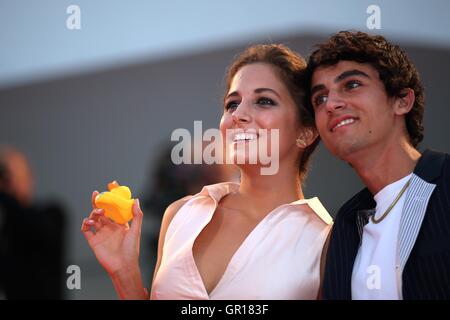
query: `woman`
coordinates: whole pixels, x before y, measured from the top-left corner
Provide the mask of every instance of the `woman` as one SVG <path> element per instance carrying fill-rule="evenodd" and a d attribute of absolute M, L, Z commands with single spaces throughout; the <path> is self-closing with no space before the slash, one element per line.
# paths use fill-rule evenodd
<path fill-rule="evenodd" d="M 178 200 L 169 206 L 164 215 L 160 233 L 158 254 L 151 294 L 151 299 L 316 299 L 319 290 L 321 253 L 333 221 L 317 198 L 304 199 L 301 185 L 306 175 L 308 160 L 318 141 L 313 119 L 304 106 L 304 91 L 302 79 L 306 65 L 302 58 L 283 45 L 257 45 L 246 50 L 234 61 L 228 71 L 224 110 L 219 127 L 232 159 L 246 158 L 238 163 L 241 174 L 240 183 L 223 183 L 207 186 L 198 194 Z M 147 293 L 143 286 L 138 263 L 140 230 L 142 221 L 138 200 L 133 207 L 135 218 L 130 228 L 117 225 L 105 218 L 101 210 L 94 210 L 89 218 L 84 220 L 82 229 L 97 258 L 109 274 L 120 297 L 134 299 L 147 298 Z M 263 130 L 267 131 L 269 149 L 277 143 L 278 169 L 275 174 L 261 175 L 262 159 L 258 158 L 256 163 L 250 161 L 252 146 L 261 139 Z M 238 134 L 227 135 L 228 130 L 241 130 Z M 270 133 L 278 131 L 278 139 Z M 92 227 L 99 231 L 95 234 L 90 231 Z M 238 147 L 238 139 L 243 147 Z"/>

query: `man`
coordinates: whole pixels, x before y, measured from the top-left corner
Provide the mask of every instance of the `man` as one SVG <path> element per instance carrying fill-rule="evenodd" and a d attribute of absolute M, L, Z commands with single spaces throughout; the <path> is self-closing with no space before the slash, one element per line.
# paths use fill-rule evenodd
<path fill-rule="evenodd" d="M 424 92 L 417 71 L 407 56 L 400 48 L 389 43 L 382 37 L 359 32 L 344 32 L 336 34 L 319 46 L 309 59 L 307 78 L 309 89 L 308 103 L 315 116 L 316 124 L 322 140 L 331 153 L 350 164 L 367 187 L 344 204 L 337 214 L 329 244 L 323 284 L 323 299 L 450 299 L 450 155 L 427 150 L 421 154 L 416 148 L 423 137 Z"/>
<path fill-rule="evenodd" d="M 32 169 L 25 155 L 11 147 L 0 147 L 0 299 L 62 299 L 65 281 L 64 253 L 64 235 L 65 225 L 63 208 L 57 203 L 49 203 L 37 205 L 33 200 L 34 182 Z"/>

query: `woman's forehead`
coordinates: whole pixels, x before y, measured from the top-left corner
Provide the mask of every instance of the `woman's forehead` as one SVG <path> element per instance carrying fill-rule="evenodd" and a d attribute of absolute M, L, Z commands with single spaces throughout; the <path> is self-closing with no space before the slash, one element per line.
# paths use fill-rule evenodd
<path fill-rule="evenodd" d="M 265 87 L 277 90 L 282 90 L 284 84 L 273 66 L 265 63 L 253 63 L 240 68 L 233 78 L 231 83 L 229 92 L 241 89 L 265 88 Z"/>

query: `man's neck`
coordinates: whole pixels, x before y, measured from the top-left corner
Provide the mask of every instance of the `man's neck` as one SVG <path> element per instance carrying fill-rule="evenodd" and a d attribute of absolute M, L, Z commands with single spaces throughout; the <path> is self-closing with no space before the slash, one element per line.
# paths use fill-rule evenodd
<path fill-rule="evenodd" d="M 388 148 L 384 147 L 380 150 L 373 150 L 363 151 L 349 163 L 352 166 L 368 188 L 371 193 L 375 195 L 386 186 L 412 173 L 421 155 L 412 145 L 405 141 Z"/>

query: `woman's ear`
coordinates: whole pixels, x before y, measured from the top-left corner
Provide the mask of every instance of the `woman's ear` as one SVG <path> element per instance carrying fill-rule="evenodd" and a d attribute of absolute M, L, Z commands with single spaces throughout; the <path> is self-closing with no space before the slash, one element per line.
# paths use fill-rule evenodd
<path fill-rule="evenodd" d="M 305 149 L 310 145 L 317 139 L 318 135 L 318 131 L 312 128 L 303 128 L 297 139 L 297 146 L 301 148 Z"/>
<path fill-rule="evenodd" d="M 396 115 L 404 115 L 408 113 L 412 108 L 414 104 L 415 100 L 415 95 L 414 91 L 410 88 L 405 88 L 396 99 L 396 102 L 394 106 L 394 111 Z"/>

